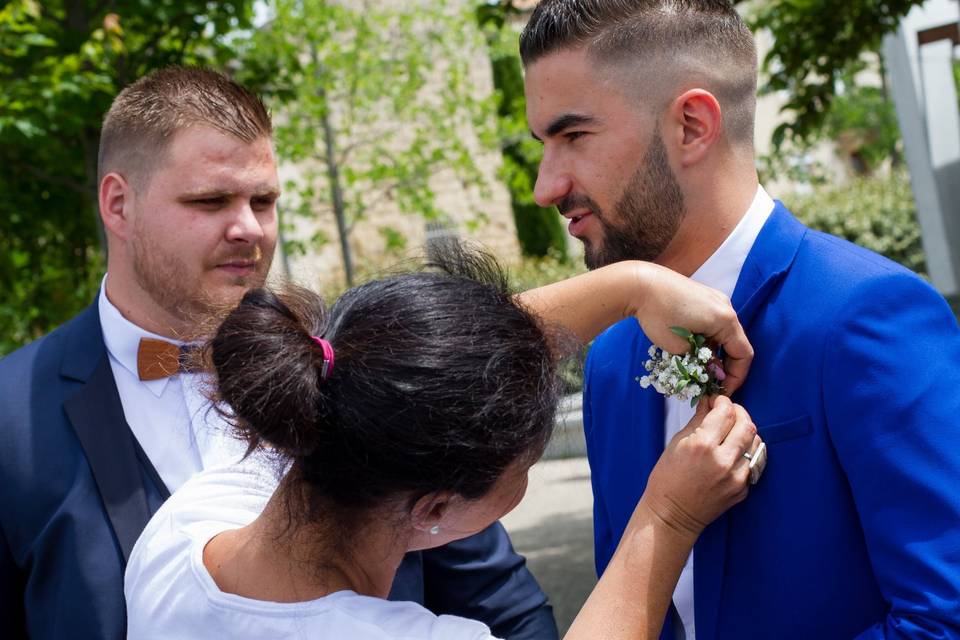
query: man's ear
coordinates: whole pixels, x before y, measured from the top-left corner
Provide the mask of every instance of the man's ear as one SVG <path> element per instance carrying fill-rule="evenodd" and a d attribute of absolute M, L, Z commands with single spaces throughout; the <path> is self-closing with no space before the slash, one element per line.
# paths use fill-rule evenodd
<path fill-rule="evenodd" d="M 123 176 L 114 172 L 110 172 L 102 179 L 99 186 L 99 211 L 104 227 L 109 233 L 122 239 L 126 239 L 129 235 L 133 222 L 130 216 L 134 196 L 133 187 Z"/>
<path fill-rule="evenodd" d="M 677 161 L 684 167 L 693 166 L 702 161 L 721 138 L 723 125 L 722 112 L 719 102 L 714 95 L 704 89 L 691 89 L 678 96 L 671 105 L 669 114 L 671 129 L 677 133 L 674 139 L 677 146 Z"/>
<path fill-rule="evenodd" d="M 429 493 L 415 501 L 411 511 L 411 524 L 414 529 L 425 532 L 430 532 L 435 526 L 439 526 L 455 497 L 453 493 L 447 491 Z"/>

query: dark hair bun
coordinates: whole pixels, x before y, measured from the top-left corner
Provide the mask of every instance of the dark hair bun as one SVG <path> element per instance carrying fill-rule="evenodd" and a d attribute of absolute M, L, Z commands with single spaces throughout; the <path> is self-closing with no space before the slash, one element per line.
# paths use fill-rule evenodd
<path fill-rule="evenodd" d="M 323 351 L 309 336 L 322 334 L 326 316 L 322 298 L 302 288 L 287 286 L 277 294 L 265 288 L 249 290 L 236 308 L 227 316 L 211 342 L 211 358 L 216 373 L 220 399 L 227 403 L 235 425 L 251 444 L 251 450 L 264 443 L 290 457 L 299 458 L 314 452 L 324 439 L 322 416 L 330 403 L 325 397 L 331 381 L 319 385 Z"/>
<path fill-rule="evenodd" d="M 471 499 L 484 495 L 515 460 L 533 461 L 541 453 L 552 428 L 558 385 L 550 344 L 536 318 L 515 303 L 502 270 L 490 256 L 452 244 L 434 247 L 427 271 L 378 279 L 347 291 L 337 300 L 327 322 L 318 296 L 293 287 L 275 295 L 263 289 L 249 292 L 224 322 L 213 341 L 212 356 L 223 400 L 232 406 L 238 426 L 245 430 L 253 448 L 264 441 L 292 460 L 288 479 L 306 491 L 311 500 L 294 502 L 305 521 L 330 516 L 331 510 L 360 511 L 396 497 L 450 491 Z M 324 331 L 336 352 L 335 368 L 327 380 L 319 380 L 324 351 L 310 337 Z"/>

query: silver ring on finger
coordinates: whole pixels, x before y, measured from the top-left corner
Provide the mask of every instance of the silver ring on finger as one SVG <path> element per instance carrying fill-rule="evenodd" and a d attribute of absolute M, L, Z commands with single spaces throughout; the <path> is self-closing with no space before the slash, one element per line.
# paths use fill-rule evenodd
<path fill-rule="evenodd" d="M 749 481 L 750 485 L 756 485 L 764 471 L 767 463 L 767 448 L 765 443 L 761 443 L 752 455 L 744 454 L 750 462 L 749 467 L 750 474 Z"/>

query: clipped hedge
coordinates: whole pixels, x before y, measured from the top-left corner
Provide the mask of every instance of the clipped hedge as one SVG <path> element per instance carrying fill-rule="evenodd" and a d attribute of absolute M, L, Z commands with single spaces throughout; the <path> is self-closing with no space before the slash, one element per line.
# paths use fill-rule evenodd
<path fill-rule="evenodd" d="M 783 202 L 808 226 L 845 239 L 885 256 L 926 277 L 926 260 L 921 241 L 921 234 L 908 175 L 905 170 L 896 170 L 889 176 L 857 179 L 845 185 L 819 187 L 810 194 L 786 196 Z"/>

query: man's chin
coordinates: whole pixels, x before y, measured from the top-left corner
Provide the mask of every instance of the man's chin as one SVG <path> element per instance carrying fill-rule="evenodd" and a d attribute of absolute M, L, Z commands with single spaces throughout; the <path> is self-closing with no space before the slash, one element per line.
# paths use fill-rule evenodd
<path fill-rule="evenodd" d="M 588 242 L 584 242 L 584 253 L 583 257 L 585 266 L 590 270 L 594 270 L 602 267 L 606 265 L 602 252 L 591 246 Z"/>
<path fill-rule="evenodd" d="M 205 287 L 193 297 L 193 306 L 198 310 L 210 315 L 221 316 L 233 310 L 239 304 L 246 292 L 250 290 L 255 279 L 244 276 L 230 278 L 228 282 Z"/>

